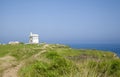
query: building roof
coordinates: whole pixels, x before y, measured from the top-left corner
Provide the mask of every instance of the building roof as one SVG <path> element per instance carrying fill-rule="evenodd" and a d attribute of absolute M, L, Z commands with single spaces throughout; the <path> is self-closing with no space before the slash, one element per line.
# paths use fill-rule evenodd
<path fill-rule="evenodd" d="M 30 36 L 33 36 L 38 37 L 40 35 L 36 34 L 33 34 L 31 31 Z"/>

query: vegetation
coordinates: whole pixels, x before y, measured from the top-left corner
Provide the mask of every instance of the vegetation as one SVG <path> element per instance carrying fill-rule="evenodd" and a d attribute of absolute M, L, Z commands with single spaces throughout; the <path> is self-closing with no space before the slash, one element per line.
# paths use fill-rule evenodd
<path fill-rule="evenodd" d="M 22 65 L 18 71 L 18 73 L 17 71 L 19 77 L 119 77 L 120 75 L 120 60 L 116 55 L 115 53 L 107 51 L 107 52 L 102 51 L 98 50 L 94 50 L 76 49 L 71 49 L 70 47 L 62 45 L 56 44 L 31 44 L 33 45 L 27 44 L 19 44 L 15 45 L 0 45 L 0 58 L 2 58 L 8 55 L 14 57 L 15 59 L 16 65 L 10 67 L 16 67 L 16 66 L 21 64 L 22 62 Z M 7 70 L 2 68 L 0 68 L 1 75 L 0 76 L 2 76 L 3 71 Z M 1 67 L 3 63 L 1 59 L 0 60 L 0 67 Z"/>

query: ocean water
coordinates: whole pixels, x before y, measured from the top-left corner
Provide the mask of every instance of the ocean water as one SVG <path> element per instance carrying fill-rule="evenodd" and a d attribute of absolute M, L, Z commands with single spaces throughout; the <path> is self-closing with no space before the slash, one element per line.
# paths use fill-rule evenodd
<path fill-rule="evenodd" d="M 111 51 L 115 53 L 120 57 L 120 44 L 70 44 L 68 45 L 72 48 L 83 49 L 94 49 L 107 51 Z"/>

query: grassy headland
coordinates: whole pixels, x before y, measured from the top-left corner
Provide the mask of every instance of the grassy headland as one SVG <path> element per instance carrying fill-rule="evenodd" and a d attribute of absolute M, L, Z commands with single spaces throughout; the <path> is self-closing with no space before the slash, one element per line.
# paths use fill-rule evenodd
<path fill-rule="evenodd" d="M 18 71 L 12 74 L 16 74 L 17 73 L 17 77 L 119 77 L 120 75 L 120 60 L 116 55 L 115 53 L 111 52 L 106 52 L 98 50 L 93 50 L 77 49 L 73 49 L 69 47 L 64 45 L 54 44 L 39 44 L 41 45 L 35 44 L 31 44 L 33 45 L 28 44 L 26 45 L 22 44 L 19 44 L 15 45 L 0 45 L 0 76 L 2 77 L 6 77 L 5 73 L 8 74 L 10 74 L 5 71 L 8 70 L 14 71 L 15 68 L 19 68 L 16 70 Z M 16 77 L 16 75 L 11 75 L 15 77 Z M 7 63 L 9 65 L 4 65 Z M 8 76 L 10 75 L 6 75 Z"/>

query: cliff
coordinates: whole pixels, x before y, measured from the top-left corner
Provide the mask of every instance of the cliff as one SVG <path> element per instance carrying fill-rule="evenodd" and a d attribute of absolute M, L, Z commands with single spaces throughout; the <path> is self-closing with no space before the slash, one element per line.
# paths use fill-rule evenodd
<path fill-rule="evenodd" d="M 115 53 L 111 52 L 102 51 L 98 50 L 94 50 L 78 49 L 73 49 L 69 47 L 64 45 L 54 44 L 26 44 L 28 45 L 23 44 L 19 44 L 17 45 L 0 45 L 0 76 L 3 77 L 9 77 L 7 76 L 16 77 L 119 77 L 120 75 L 120 61 L 119 57 L 117 57 Z"/>

